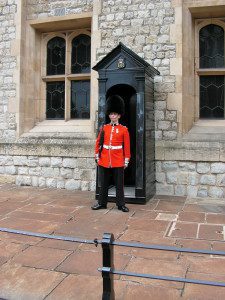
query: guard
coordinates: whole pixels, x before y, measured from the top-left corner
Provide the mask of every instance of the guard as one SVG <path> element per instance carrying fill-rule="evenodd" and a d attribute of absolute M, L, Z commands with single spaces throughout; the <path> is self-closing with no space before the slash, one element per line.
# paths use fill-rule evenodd
<path fill-rule="evenodd" d="M 112 172 L 114 178 L 116 189 L 116 202 L 118 209 L 124 212 L 129 212 L 129 209 L 125 206 L 124 193 L 124 170 L 128 165 L 130 158 L 130 139 L 128 130 L 126 126 L 119 124 L 119 119 L 124 113 L 124 101 L 120 96 L 116 95 L 112 95 L 107 99 L 106 106 L 106 113 L 109 117 L 110 123 L 105 125 L 101 128 L 100 132 L 96 140 L 95 151 L 95 160 L 99 167 L 99 172 L 101 184 L 99 195 L 98 203 L 91 207 L 94 210 L 104 209 L 107 208 L 109 181 Z"/>

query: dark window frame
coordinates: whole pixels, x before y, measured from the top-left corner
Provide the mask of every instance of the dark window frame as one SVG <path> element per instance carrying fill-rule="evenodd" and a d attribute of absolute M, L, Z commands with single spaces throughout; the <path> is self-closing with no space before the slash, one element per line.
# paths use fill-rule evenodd
<path fill-rule="evenodd" d="M 46 53 L 45 60 L 45 75 L 41 77 L 44 83 L 45 81 L 46 91 L 46 120 L 62 120 L 66 121 L 71 120 L 90 120 L 90 93 L 91 75 L 90 71 L 91 67 L 91 35 L 89 30 L 79 30 L 75 32 L 71 31 L 47 34 L 44 34 L 45 40 L 43 49 Z M 65 61 L 65 70 L 64 74 L 59 73 L 55 72 L 57 74 L 49 74 L 48 69 L 48 45 L 50 41 L 57 38 L 62 39 L 64 36 L 66 44 L 65 54 L 66 52 Z M 74 39 L 79 39 L 79 36 L 86 36 L 89 41 L 89 64 L 88 68 L 85 72 L 79 73 L 72 73 L 71 65 L 73 49 L 72 48 L 72 43 Z M 51 86 L 50 82 L 56 82 L 54 83 L 64 82 L 65 89 L 64 94 L 64 107 L 65 113 L 60 115 L 56 113 L 55 117 L 51 117 L 55 114 L 48 112 L 51 110 L 48 110 L 50 105 L 48 102 L 50 98 L 48 90 L 48 86 Z M 72 109 L 72 105 L 75 105 L 72 102 L 72 87 L 73 81 L 82 82 L 89 82 L 89 86 L 86 92 L 85 101 L 89 100 L 89 104 L 85 106 L 85 112 L 79 113 L 78 112 L 78 116 L 75 116 Z M 79 93 L 80 97 L 82 96 L 82 93 Z M 87 97 L 86 93 L 89 93 L 88 97 Z"/>

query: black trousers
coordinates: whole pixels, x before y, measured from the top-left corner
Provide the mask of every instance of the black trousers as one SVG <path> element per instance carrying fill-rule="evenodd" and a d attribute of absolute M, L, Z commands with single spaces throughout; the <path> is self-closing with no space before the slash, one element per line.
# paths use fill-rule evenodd
<path fill-rule="evenodd" d="M 112 174 L 114 178 L 116 189 L 116 202 L 117 206 L 121 206 L 125 205 L 124 196 L 124 167 L 112 168 L 105 168 L 101 166 L 99 166 L 100 185 L 101 185 L 99 192 L 99 196 L 98 203 L 101 205 L 106 206 L 107 204 L 108 198 L 108 194 L 109 182 L 111 175 Z"/>

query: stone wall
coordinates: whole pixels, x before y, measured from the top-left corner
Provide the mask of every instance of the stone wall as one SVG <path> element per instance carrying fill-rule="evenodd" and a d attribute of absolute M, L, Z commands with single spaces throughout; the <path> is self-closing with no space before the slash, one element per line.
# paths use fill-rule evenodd
<path fill-rule="evenodd" d="M 1 183 L 5 178 L 5 182 L 14 182 L 19 185 L 26 186 L 34 186 L 65 189 L 72 190 L 95 190 L 95 161 L 91 158 L 56 157 L 49 157 L 27 156 L 23 155 L 19 156 L 0 155 L 0 177 L 2 177 Z"/>
<path fill-rule="evenodd" d="M 27 19 L 31 20 L 32 19 L 51 17 L 56 16 L 60 16 L 72 14 L 76 14 L 84 12 L 88 12 L 92 11 L 93 5 L 93 0 L 75 0 L 77 1 L 71 0 L 47 0 L 49 1 L 43 0 L 28 0 L 26 1 L 27 13 Z"/>
<path fill-rule="evenodd" d="M 158 194 L 171 195 L 181 196 L 200 197 L 215 197 L 220 198 L 225 197 L 225 163 L 219 162 L 194 162 L 172 161 L 166 161 L 164 162 L 157 162 L 156 167 L 157 172 L 156 173 L 156 188 Z"/>
<path fill-rule="evenodd" d="M 16 0 L 1 0 L 0 3 L 0 140 L 15 140 L 16 134 L 16 118 L 15 114 L 8 111 L 8 106 L 10 99 L 15 98 L 16 94 L 16 84 L 13 77 L 15 69 L 17 65 L 17 61 L 16 57 L 11 54 L 12 43 L 15 39 L 16 35 L 15 14 L 17 10 Z"/>
<path fill-rule="evenodd" d="M 171 1 L 159 0 L 152 1 L 144 0 L 104 0 L 102 3 L 102 12 L 99 17 L 99 27 L 101 31 L 101 46 L 97 51 L 97 59 L 100 60 L 121 41 L 160 72 L 160 76 L 155 77 L 155 111 L 156 131 L 155 135 L 157 140 L 175 140 L 177 137 L 177 115 L 176 111 L 168 110 L 166 101 L 169 93 L 175 92 L 175 83 L 176 79 L 174 75 L 170 75 L 170 59 L 176 57 L 176 45 L 170 42 L 170 27 L 175 21 L 175 12 Z"/>

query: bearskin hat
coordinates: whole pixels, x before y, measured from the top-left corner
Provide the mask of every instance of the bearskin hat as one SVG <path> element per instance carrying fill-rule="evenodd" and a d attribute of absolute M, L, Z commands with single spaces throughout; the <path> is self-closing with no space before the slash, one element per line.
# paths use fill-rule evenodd
<path fill-rule="evenodd" d="M 121 96 L 117 95 L 112 95 L 108 97 L 106 101 L 106 114 L 108 115 L 112 112 L 119 113 L 117 114 L 123 115 L 125 112 L 125 106 L 124 101 Z"/>

